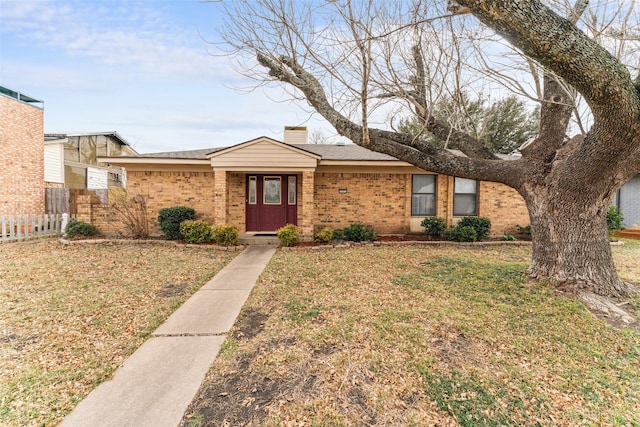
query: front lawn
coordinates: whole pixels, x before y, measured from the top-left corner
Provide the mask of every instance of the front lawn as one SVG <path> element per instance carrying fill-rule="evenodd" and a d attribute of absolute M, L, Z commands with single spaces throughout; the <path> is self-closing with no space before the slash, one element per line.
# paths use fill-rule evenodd
<path fill-rule="evenodd" d="M 62 245 L 56 239 L 0 245 L 0 371 L 0 426 L 54 425 L 97 385 L 109 377 L 126 358 L 184 301 L 233 258 L 234 254 L 212 250 L 161 245 L 118 244 L 82 245 Z"/>
<path fill-rule="evenodd" d="M 492 247 L 364 247 L 328 250 L 278 251 L 261 277 L 223 349 L 184 419 L 183 425 L 345 426 L 354 425 L 403 426 L 452 425 L 475 426 L 537 425 L 548 426 L 640 426 L 640 335 L 635 328 L 616 329 L 589 313 L 581 304 L 543 283 L 531 283 L 524 274 L 530 255 L 530 247 L 496 246 Z M 612 248 L 622 277 L 640 282 L 640 243 L 626 240 L 627 246 Z M 630 301 L 640 308 L 637 296 Z"/>

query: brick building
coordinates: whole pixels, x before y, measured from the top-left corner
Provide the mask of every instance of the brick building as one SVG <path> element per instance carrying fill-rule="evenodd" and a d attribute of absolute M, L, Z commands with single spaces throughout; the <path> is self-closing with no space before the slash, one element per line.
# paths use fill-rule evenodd
<path fill-rule="evenodd" d="M 353 144 L 333 145 L 306 144 L 306 128 L 293 128 L 285 131 L 285 143 L 264 136 L 228 147 L 176 152 L 169 152 L 120 157 L 102 157 L 100 161 L 126 167 L 128 192 L 147 196 L 149 223 L 153 224 L 152 233 L 159 233 L 156 222 L 158 211 L 163 208 L 180 205 L 192 206 L 200 218 L 216 224 L 230 223 L 238 226 L 241 233 L 269 233 L 288 223 L 297 224 L 307 237 L 325 227 L 339 229 L 356 222 L 372 225 L 378 234 L 422 233 L 421 221 L 428 216 L 443 217 L 450 226 L 463 216 L 474 215 L 491 218 L 493 235 L 515 233 L 517 225 L 529 225 L 528 213 L 523 200 L 515 190 L 501 184 L 471 180 L 431 173 L 387 155 L 371 151 Z"/>
<path fill-rule="evenodd" d="M 2 167 L 0 174 L 0 215 L 25 214 L 44 214 L 44 200 L 45 196 L 44 181 L 44 152 L 43 148 L 44 128 L 44 114 L 42 102 L 18 92 L 0 86 L 0 163 Z"/>

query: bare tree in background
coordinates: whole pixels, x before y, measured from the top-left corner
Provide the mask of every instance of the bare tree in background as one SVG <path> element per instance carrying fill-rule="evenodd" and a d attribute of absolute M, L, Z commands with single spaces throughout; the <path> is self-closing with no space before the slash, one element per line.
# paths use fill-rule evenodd
<path fill-rule="evenodd" d="M 638 74 L 638 11 L 633 2 L 605 2 L 601 4 L 528 1 L 459 0 L 449 3 L 440 1 L 382 2 L 368 0 L 309 1 L 259 0 L 250 2 L 218 2 L 226 13 L 226 25 L 219 31 L 241 71 L 262 83 L 281 82 L 297 99 L 304 99 L 342 135 L 364 147 L 394 156 L 429 171 L 473 179 L 503 183 L 517 190 L 526 201 L 533 232 L 533 256 L 528 272 L 533 278 L 548 278 L 557 287 L 580 294 L 621 297 L 631 289 L 616 275 L 604 216 L 617 189 L 640 171 L 640 78 Z M 454 129 L 431 114 L 439 99 L 474 90 L 483 93 L 510 91 L 540 103 L 540 124 L 536 139 L 523 150 L 520 160 L 503 161 L 469 133 Z M 389 130 L 389 118 L 411 112 L 427 131 L 442 140 L 453 142 L 467 157 L 458 156 L 419 137 Z M 571 122 L 577 125 L 579 135 L 569 139 Z M 588 105 L 588 116 L 575 113 Z"/>
<path fill-rule="evenodd" d="M 308 140 L 310 144 L 330 144 L 329 138 L 325 135 L 321 129 L 317 129 L 312 130 L 309 136 L 309 140 Z"/>

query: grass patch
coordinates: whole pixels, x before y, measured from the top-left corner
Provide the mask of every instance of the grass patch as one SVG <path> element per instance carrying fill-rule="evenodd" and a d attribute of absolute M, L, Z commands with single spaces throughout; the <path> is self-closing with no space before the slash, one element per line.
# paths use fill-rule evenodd
<path fill-rule="evenodd" d="M 638 364 L 640 336 L 635 330 L 613 328 L 590 314 L 581 304 L 562 296 L 543 283 L 530 283 L 525 274 L 531 248 L 510 246 L 457 248 L 449 247 L 387 247 L 382 246 L 328 251 L 280 251 L 274 256 L 244 308 L 242 313 L 263 313 L 257 334 L 233 334 L 233 354 L 217 359 L 202 388 L 186 415 L 202 417 L 213 425 L 456 425 L 480 426 L 527 425 L 640 425 L 640 386 Z M 622 277 L 637 278 L 640 244 L 612 248 Z M 234 330 L 247 331 L 251 316 L 241 314 Z"/>
<path fill-rule="evenodd" d="M 202 249 L 155 245 L 62 245 L 54 240 L 0 245 L 0 346 L 0 424 L 8 426 L 54 425 L 96 386 L 113 374 L 115 370 L 170 314 L 232 258 L 233 254 Z"/>

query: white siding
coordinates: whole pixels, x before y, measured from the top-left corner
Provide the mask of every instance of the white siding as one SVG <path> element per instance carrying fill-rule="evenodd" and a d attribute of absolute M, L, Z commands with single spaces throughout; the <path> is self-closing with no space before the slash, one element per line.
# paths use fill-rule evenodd
<path fill-rule="evenodd" d="M 44 149 L 44 178 L 45 182 L 58 183 L 64 183 L 64 156 L 62 143 L 53 143 L 51 144 L 45 144 Z"/>
<path fill-rule="evenodd" d="M 87 189 L 108 189 L 108 170 L 106 169 L 90 167 L 87 167 Z"/>

